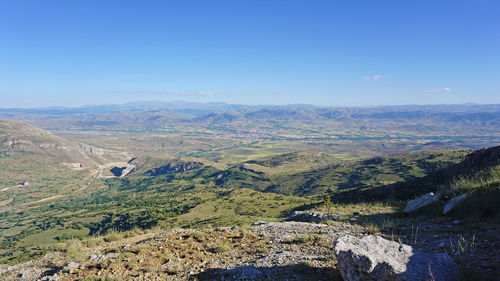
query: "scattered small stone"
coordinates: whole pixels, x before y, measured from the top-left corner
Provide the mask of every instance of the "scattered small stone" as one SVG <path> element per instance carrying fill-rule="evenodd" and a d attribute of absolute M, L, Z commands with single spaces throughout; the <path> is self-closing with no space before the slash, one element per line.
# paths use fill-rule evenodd
<path fill-rule="evenodd" d="M 339 220 L 340 216 L 336 215 L 328 214 L 324 214 L 320 212 L 302 211 L 295 211 L 289 216 L 288 221 L 310 222 L 320 223 L 323 222 L 330 220 L 335 221 Z"/>
<path fill-rule="evenodd" d="M 348 222 L 334 226 L 318 223 L 288 221 L 286 222 L 259 222 L 245 231 L 254 235 L 240 236 L 238 231 L 207 231 L 205 240 L 189 242 L 192 233 L 201 230 L 181 229 L 157 233 L 142 234 L 126 239 L 120 248 L 135 253 L 136 246 L 143 250 L 130 261 L 117 259 L 121 251 L 98 254 L 108 248 L 98 249 L 77 267 L 76 263 L 70 267 L 78 268 L 71 274 L 63 269 L 71 264 L 65 262 L 67 257 L 62 252 L 55 252 L 48 256 L 32 262 L 9 267 L 0 265 L 0 280 L 83 280 L 87 277 L 101 276 L 97 278 L 113 277 L 124 280 L 314 280 L 337 280 L 341 277 L 338 262 L 332 254 L 334 241 L 346 234 L 356 236 L 363 232 L 363 227 Z M 413 245 L 414 241 L 415 224 L 418 225 L 418 243 L 411 248 L 414 255 L 421 257 L 420 253 L 433 257 L 440 256 L 437 252 L 454 250 L 458 238 L 455 229 L 460 229 L 460 234 L 469 244 L 475 234 L 475 246 L 467 250 L 457 257 L 460 262 L 465 261 L 475 269 L 483 273 L 489 281 L 495 274 L 495 269 L 500 267 L 495 258 L 498 254 L 498 238 L 497 226 L 479 227 L 465 231 L 450 219 L 445 217 L 423 223 L 417 219 L 406 225 L 398 226 L 398 232 L 406 234 L 397 238 Z M 224 243 L 230 244 L 232 251 L 219 255 L 213 254 L 207 250 Z M 322 238 L 313 242 L 299 242 L 298 237 L 318 234 Z M 438 278 L 441 265 L 430 264 L 435 280 L 443 280 Z M 392 256 L 391 251 L 380 255 L 382 264 L 387 256 Z M 390 270 L 392 263 L 378 266 Z M 402 249 L 409 245 L 396 244 Z M 414 266 L 409 261 L 406 266 L 410 268 Z M 427 277 L 428 268 L 421 279 Z M 443 230 L 443 225 L 453 228 Z M 180 242 L 178 237 L 184 237 L 184 241 Z M 128 243 L 134 246 L 129 249 Z M 8 267 L 12 270 L 5 272 Z"/>
<path fill-rule="evenodd" d="M 88 261 L 91 262 L 101 262 L 107 259 L 107 256 L 99 254 L 91 254 L 90 256 L 89 254 L 89 258 Z"/>
<path fill-rule="evenodd" d="M 80 264 L 76 262 L 70 262 L 64 269 L 64 271 L 66 271 L 70 273 L 74 273 L 75 272 L 80 268 Z"/>
<path fill-rule="evenodd" d="M 165 273 L 172 274 L 177 274 L 183 271 L 182 265 L 175 263 L 168 262 L 170 263 L 165 264 L 160 267 L 160 271 L 167 272 Z"/>

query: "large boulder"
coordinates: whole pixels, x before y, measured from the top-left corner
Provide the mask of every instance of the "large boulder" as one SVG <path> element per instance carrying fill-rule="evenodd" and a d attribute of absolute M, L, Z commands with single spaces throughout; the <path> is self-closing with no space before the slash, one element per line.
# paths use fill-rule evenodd
<path fill-rule="evenodd" d="M 432 192 L 430 192 L 416 199 L 408 201 L 406 208 L 405 207 L 404 212 L 409 213 L 426 206 L 438 201 L 439 201 L 439 195 L 437 195 Z"/>
<path fill-rule="evenodd" d="M 464 200 L 467 196 L 467 194 L 465 193 L 452 199 L 446 202 L 443 208 L 443 215 L 446 214 L 450 211 L 459 203 Z"/>
<path fill-rule="evenodd" d="M 347 281 L 382 280 L 398 281 L 429 280 L 450 281 L 455 279 L 457 271 L 457 266 L 447 253 L 427 253 L 416 250 L 410 246 L 385 239 L 379 236 L 373 235 L 362 237 L 355 237 L 350 235 L 346 235 L 335 241 L 335 253 L 343 279 Z"/>

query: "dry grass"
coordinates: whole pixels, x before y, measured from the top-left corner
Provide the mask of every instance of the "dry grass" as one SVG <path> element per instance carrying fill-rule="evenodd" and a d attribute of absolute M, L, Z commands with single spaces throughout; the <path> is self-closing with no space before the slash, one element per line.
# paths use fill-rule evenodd
<path fill-rule="evenodd" d="M 371 223 L 367 223 L 369 224 L 365 225 L 365 229 L 367 233 L 371 234 L 375 234 L 380 233 L 380 229 L 378 225 Z"/>
<path fill-rule="evenodd" d="M 320 212 L 341 215 L 351 215 L 355 214 L 364 215 L 368 215 L 384 213 L 395 213 L 399 210 L 397 204 L 390 204 L 386 203 L 374 202 L 369 203 L 361 202 L 363 203 L 343 204 L 337 204 L 333 203 L 328 206 L 321 206 L 315 209 Z"/>
<path fill-rule="evenodd" d="M 80 240 L 69 240 L 66 244 L 66 254 L 71 260 L 78 261 L 80 262 L 85 260 L 87 256 L 88 250 L 89 249 L 85 247 Z"/>
<path fill-rule="evenodd" d="M 120 240 L 123 238 L 122 234 L 121 234 L 118 232 L 113 230 L 109 232 L 103 237 L 103 239 L 106 243 L 107 242 L 119 241 Z"/>

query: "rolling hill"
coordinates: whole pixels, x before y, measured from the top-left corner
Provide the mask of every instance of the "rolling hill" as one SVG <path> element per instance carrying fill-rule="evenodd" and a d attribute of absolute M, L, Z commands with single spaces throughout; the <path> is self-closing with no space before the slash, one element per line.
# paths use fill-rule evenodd
<path fill-rule="evenodd" d="M 7 120 L 0 120 L 0 151 L 4 153 L 30 153 L 44 155 L 54 161 L 62 163 L 81 163 L 83 167 L 93 166 L 104 161 L 119 157 L 119 153 L 85 144 L 64 139 L 60 137 L 56 136 L 51 133 L 25 123 Z"/>
<path fill-rule="evenodd" d="M 99 165 L 110 162 L 127 159 L 126 153 L 101 148 L 65 139 L 33 126 L 20 122 L 0 119 L 0 209 L 27 203 L 47 200 L 47 198 L 55 198 L 78 191 L 89 184 L 89 175 L 96 172 Z"/>
<path fill-rule="evenodd" d="M 347 161 L 338 159 L 333 156 L 321 153 L 305 152 L 276 155 L 249 161 L 226 170 L 217 175 L 216 185 L 223 186 L 237 186 L 246 187 L 262 191 L 299 196 L 316 195 L 339 190 L 346 190 L 362 188 L 376 188 L 423 177 L 448 166 L 460 162 L 469 151 L 463 150 L 456 150 L 452 151 L 431 151 L 391 155 Z"/>
<path fill-rule="evenodd" d="M 495 194 L 490 199 L 496 200 L 500 186 L 499 181 L 498 171 L 500 163 L 500 146 L 496 146 L 490 148 L 469 152 L 463 159 L 463 160 L 451 165 L 437 169 L 422 177 L 416 178 L 411 178 L 404 181 L 375 188 L 366 187 L 360 187 L 331 194 L 333 202 L 367 202 L 382 201 L 386 202 L 410 200 L 429 192 L 439 192 L 446 198 L 457 193 L 467 192 L 467 186 L 474 186 L 473 192 L 480 191 L 487 186 L 486 190 Z M 485 203 L 490 200 L 484 200 Z"/>

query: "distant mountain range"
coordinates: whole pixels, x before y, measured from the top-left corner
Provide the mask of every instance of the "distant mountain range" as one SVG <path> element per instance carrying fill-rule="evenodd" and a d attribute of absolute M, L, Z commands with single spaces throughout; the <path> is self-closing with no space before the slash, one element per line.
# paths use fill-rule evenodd
<path fill-rule="evenodd" d="M 74 108 L 66 108 L 0 109 L 0 119 L 10 119 L 26 122 L 45 129 L 81 128 L 79 129 L 100 128 L 157 128 L 180 125 L 187 126 L 221 126 L 265 128 L 280 126 L 297 128 L 306 126 L 321 127 L 342 131 L 357 132 L 361 135 L 388 133 L 400 134 L 405 133 L 431 135 L 441 134 L 452 135 L 498 136 L 500 132 L 500 104 L 485 105 L 473 104 L 449 105 L 420 105 L 361 107 L 323 107 L 308 105 L 266 106 L 251 106 L 220 103 L 192 103 L 180 101 L 172 102 L 154 102 L 137 102 L 118 105 L 103 105 Z"/>
<path fill-rule="evenodd" d="M 211 112 L 232 111 L 246 109 L 251 109 L 255 110 L 262 109 L 324 109 L 328 108 L 343 109 L 368 109 L 401 111 L 416 110 L 441 111 L 464 111 L 468 112 L 485 111 L 496 111 L 500 110 L 500 105 L 496 104 L 477 104 L 473 103 L 457 104 L 427 105 L 409 105 L 387 106 L 371 106 L 343 107 L 323 106 L 304 104 L 276 105 L 254 105 L 230 104 L 222 102 L 200 103 L 177 100 L 168 102 L 160 101 L 138 101 L 121 104 L 89 105 L 78 107 L 46 107 L 24 108 L 0 108 L 0 113 L 25 113 L 36 114 L 67 115 L 89 113 L 97 114 L 118 112 L 121 111 L 136 111 L 148 109 L 169 109 L 178 112 L 193 114 L 201 114 Z"/>
<path fill-rule="evenodd" d="M 193 114 L 198 114 L 213 111 L 219 111 L 238 110 L 246 108 L 318 108 L 318 106 L 297 104 L 293 105 L 279 106 L 281 105 L 251 105 L 231 104 L 220 102 L 202 103 L 188 102 L 179 100 L 179 101 L 164 102 L 162 101 L 139 101 L 120 104 L 96 105 L 90 105 L 79 107 L 50 107 L 28 108 L 16 108 L 0 109 L 0 112 L 8 112 L 45 114 L 64 115 L 87 113 L 101 114 L 102 113 L 111 113 L 121 111 L 135 111 L 147 109 L 169 109 L 177 112 L 181 112 Z"/>

